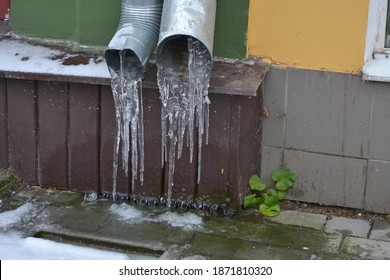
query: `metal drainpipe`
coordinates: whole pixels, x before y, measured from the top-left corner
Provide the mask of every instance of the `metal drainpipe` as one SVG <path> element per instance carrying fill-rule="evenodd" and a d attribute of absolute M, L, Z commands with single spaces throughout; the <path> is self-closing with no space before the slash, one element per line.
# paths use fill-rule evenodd
<path fill-rule="evenodd" d="M 214 34 L 216 14 L 217 0 L 164 0 L 159 39 L 157 47 L 157 64 L 159 67 L 166 68 L 180 69 L 180 59 L 187 50 L 187 38 L 192 37 L 198 40 L 207 47 L 209 54 L 209 58 L 212 62 L 212 54 L 214 39 Z"/>
<path fill-rule="evenodd" d="M 130 73 L 135 78 L 141 78 L 150 57 L 156 48 L 160 26 L 163 0 L 122 0 L 122 9 L 120 21 L 117 31 L 110 42 L 105 54 L 107 64 L 110 71 L 115 71 L 118 75 L 121 67 L 120 56 L 124 56 L 124 66 L 126 73 Z"/>

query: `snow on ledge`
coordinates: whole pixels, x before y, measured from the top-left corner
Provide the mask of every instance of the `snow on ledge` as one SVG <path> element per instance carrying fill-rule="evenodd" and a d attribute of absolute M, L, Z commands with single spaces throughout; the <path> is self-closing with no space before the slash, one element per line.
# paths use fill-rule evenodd
<path fill-rule="evenodd" d="M 92 54 L 82 51 L 70 51 L 65 47 L 61 47 L 41 44 L 37 44 L 18 39 L 8 38 L 0 38 L 0 72 L 13 73 L 23 73 L 49 75 L 74 76 L 79 77 L 111 79 L 103 54 Z"/>

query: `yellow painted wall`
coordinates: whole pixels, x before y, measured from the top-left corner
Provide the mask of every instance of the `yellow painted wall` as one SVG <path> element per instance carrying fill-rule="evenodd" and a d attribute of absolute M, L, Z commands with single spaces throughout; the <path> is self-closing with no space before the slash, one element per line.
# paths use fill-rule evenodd
<path fill-rule="evenodd" d="M 250 7 L 247 49 L 248 56 L 269 57 L 275 63 L 294 67 L 314 69 L 322 69 L 345 72 L 360 72 L 363 65 L 369 0 L 250 0 Z"/>

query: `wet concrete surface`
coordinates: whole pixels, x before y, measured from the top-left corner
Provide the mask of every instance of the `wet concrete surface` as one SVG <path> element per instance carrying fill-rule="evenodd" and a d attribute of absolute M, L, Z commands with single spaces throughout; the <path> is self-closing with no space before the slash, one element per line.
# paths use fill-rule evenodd
<path fill-rule="evenodd" d="M 334 217 L 328 221 L 324 215 L 285 210 L 277 218 L 264 218 L 251 209 L 233 217 L 217 217 L 204 212 L 194 212 L 190 215 L 187 210 L 175 209 L 170 212 L 168 208 L 136 205 L 130 206 L 130 202 L 103 199 L 87 202 L 82 194 L 29 187 L 13 194 L 1 202 L 0 213 L 14 210 L 28 203 L 31 210 L 16 222 L 0 227 L 0 233 L 18 233 L 25 237 L 44 238 L 62 242 L 107 249 L 132 254 L 137 253 L 148 257 L 152 256 L 161 259 L 265 259 L 269 260 L 348 259 L 390 259 L 390 224 L 382 221 L 370 222 L 363 220 Z M 121 216 L 111 210 L 114 209 L 130 211 Z"/>

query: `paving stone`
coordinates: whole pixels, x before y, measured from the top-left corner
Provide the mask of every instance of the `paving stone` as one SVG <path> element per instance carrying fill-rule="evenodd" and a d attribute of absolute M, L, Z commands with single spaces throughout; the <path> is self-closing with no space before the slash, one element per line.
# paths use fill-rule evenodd
<path fill-rule="evenodd" d="M 194 235 L 194 232 L 192 231 L 186 231 L 179 228 L 174 228 L 170 233 L 165 242 L 180 245 L 184 245 L 190 243 L 190 242 Z"/>
<path fill-rule="evenodd" d="M 387 241 L 390 241 L 390 223 L 381 221 L 375 221 L 372 228 L 371 233 L 369 237 L 371 239 Z"/>
<path fill-rule="evenodd" d="M 301 260 L 310 259 L 310 253 L 306 251 L 277 246 L 271 246 L 253 242 L 246 241 L 241 244 L 238 250 L 235 255 L 235 259 L 248 260 Z"/>
<path fill-rule="evenodd" d="M 341 217 L 332 217 L 332 219 L 327 221 L 325 227 L 325 232 L 330 232 L 328 233 L 336 232 L 343 233 L 341 234 L 346 235 L 358 237 L 363 237 L 367 238 L 370 230 L 371 228 L 371 224 L 369 221 L 357 219 L 352 219 Z"/>
<path fill-rule="evenodd" d="M 81 203 L 83 200 L 83 195 L 79 193 L 70 192 L 62 191 L 55 191 L 41 190 L 38 197 L 37 201 L 40 202 L 45 202 L 58 205 L 65 206 L 73 205 L 77 203 Z"/>
<path fill-rule="evenodd" d="M 282 224 L 295 226 L 299 226 L 308 228 L 312 228 L 317 230 L 321 230 L 323 227 L 326 221 L 326 217 L 325 215 L 300 212 L 288 210 L 283 210 L 278 216 L 271 218 L 269 218 L 270 221 L 275 222 Z"/>
<path fill-rule="evenodd" d="M 148 248 L 156 250 L 164 250 L 172 244 L 167 245 L 165 241 L 167 240 L 171 232 L 172 228 L 166 224 L 161 223 L 151 222 L 130 223 L 122 221 L 117 220 L 111 217 L 109 217 L 107 221 L 97 230 L 96 235 L 101 237 L 113 239 L 117 242 L 122 242 L 136 246 Z"/>
<path fill-rule="evenodd" d="M 298 249 L 304 248 L 314 253 L 314 252 L 337 253 L 342 243 L 343 237 L 340 233 L 326 233 L 321 231 L 309 229 L 301 228 L 299 232 L 299 238 L 295 244 L 294 243 L 295 248 L 300 248 Z"/>
<path fill-rule="evenodd" d="M 12 199 L 17 200 L 26 201 L 30 200 L 39 194 L 40 194 L 40 190 L 32 189 L 28 188 L 30 189 L 25 189 L 18 192 L 13 195 L 12 194 Z"/>
<path fill-rule="evenodd" d="M 363 236 L 367 229 L 367 224 L 359 221 L 335 217 L 324 226 L 327 218 L 323 215 L 284 210 L 278 217 L 268 218 L 247 212 L 235 217 L 227 218 L 204 216 L 202 227 L 194 227 L 185 229 L 172 226 L 155 218 L 167 210 L 162 208 L 142 208 L 142 215 L 145 219 L 127 221 L 121 220 L 119 216 L 111 214 L 112 201 L 99 200 L 89 203 L 84 203 L 77 199 L 68 198 L 63 191 L 54 196 L 40 191 L 29 201 L 33 206 L 31 211 L 11 229 L 25 236 L 32 236 L 38 231 L 42 231 L 63 234 L 94 242 L 101 242 L 156 252 L 166 259 L 362 259 L 390 259 L 390 224 L 382 222 L 375 222 L 369 239 L 350 236 L 343 238 L 343 234 L 351 234 Z M 31 195 L 25 192 L 21 197 Z M 53 198 L 54 202 L 46 199 Z"/>
<path fill-rule="evenodd" d="M 260 217 L 245 217 L 231 218 L 227 217 L 223 218 L 219 217 L 208 217 L 205 221 L 203 228 L 204 233 L 211 233 L 231 238 L 238 238 L 248 240 L 263 242 L 267 242 L 270 235 L 272 231 L 272 227 L 263 224 Z"/>
<path fill-rule="evenodd" d="M 190 250 L 192 255 L 199 255 L 214 259 L 234 259 L 235 254 L 240 246 L 242 240 L 209 234 L 201 233 L 196 233 L 191 243 L 191 246 L 188 250 Z M 189 255 L 188 251 L 185 254 Z"/>
<path fill-rule="evenodd" d="M 107 219 L 110 213 L 105 213 L 92 211 L 88 211 L 88 209 L 83 209 L 78 208 L 78 209 L 71 207 L 64 207 L 61 215 L 56 218 L 60 218 L 56 221 L 66 230 L 71 230 L 77 232 L 96 232 L 102 225 Z"/>
<path fill-rule="evenodd" d="M 299 228 L 295 227 L 290 227 L 282 226 L 278 225 L 280 226 L 274 226 L 271 235 L 269 243 L 273 245 L 282 246 L 290 248 L 294 247 L 294 246 L 299 238 Z"/>
<path fill-rule="evenodd" d="M 390 242 L 375 240 L 356 237 L 346 237 L 343 243 L 341 250 L 345 253 L 353 255 L 358 257 L 362 259 L 376 259 L 381 260 L 386 259 L 386 260 L 390 259 Z"/>

